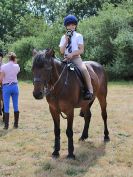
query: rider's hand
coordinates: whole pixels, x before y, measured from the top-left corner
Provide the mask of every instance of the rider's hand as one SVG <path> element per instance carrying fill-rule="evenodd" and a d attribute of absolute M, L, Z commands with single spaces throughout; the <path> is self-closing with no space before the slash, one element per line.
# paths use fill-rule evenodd
<path fill-rule="evenodd" d="M 67 59 L 72 59 L 73 58 L 73 54 L 72 53 L 68 53 L 70 54 L 67 54 Z"/>

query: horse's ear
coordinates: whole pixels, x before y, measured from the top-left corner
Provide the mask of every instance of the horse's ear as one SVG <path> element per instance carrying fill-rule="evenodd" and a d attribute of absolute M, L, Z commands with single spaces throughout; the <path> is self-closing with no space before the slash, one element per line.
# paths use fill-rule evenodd
<path fill-rule="evenodd" d="M 55 53 L 53 49 L 48 49 L 47 52 L 47 56 L 54 57 L 55 57 Z"/>
<path fill-rule="evenodd" d="M 32 54 L 33 58 L 37 53 L 37 50 L 35 49 L 32 50 Z"/>

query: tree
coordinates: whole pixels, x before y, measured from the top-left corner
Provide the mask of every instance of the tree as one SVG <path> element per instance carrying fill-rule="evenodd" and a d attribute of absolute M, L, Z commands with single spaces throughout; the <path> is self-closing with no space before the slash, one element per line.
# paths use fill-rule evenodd
<path fill-rule="evenodd" d="M 105 2 L 114 4 L 116 6 L 118 4 L 123 2 L 123 0 L 67 0 L 69 1 L 63 0 L 41 0 L 43 1 L 32 0 L 30 4 L 30 6 L 32 10 L 36 16 L 44 15 L 48 23 L 58 21 L 61 17 L 61 19 L 68 14 L 74 14 L 79 18 L 77 19 L 82 19 L 90 16 L 97 15 L 99 9 L 102 9 L 102 6 Z"/>
<path fill-rule="evenodd" d="M 0 39 L 4 41 L 5 42 L 9 41 L 8 42 L 12 41 L 15 34 L 14 28 L 19 22 L 21 17 L 30 12 L 27 5 L 28 4 L 28 0 L 1 0 L 0 3 L 0 24 L 1 28 L 0 33 Z"/>
<path fill-rule="evenodd" d="M 14 28 L 14 33 L 15 31 L 14 37 L 18 39 L 19 38 L 31 36 L 37 36 L 41 34 L 39 33 L 42 33 L 47 30 L 47 26 L 48 27 L 45 22 L 43 18 L 44 17 L 39 16 L 35 16 L 32 14 L 28 14 L 20 18 L 20 20 L 18 24 L 16 24 L 16 26 Z"/>

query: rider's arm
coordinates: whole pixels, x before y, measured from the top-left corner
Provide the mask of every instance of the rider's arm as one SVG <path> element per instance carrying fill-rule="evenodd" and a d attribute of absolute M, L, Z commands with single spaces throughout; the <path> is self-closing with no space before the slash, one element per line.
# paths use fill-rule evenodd
<path fill-rule="evenodd" d="M 72 54 L 73 58 L 75 56 L 78 56 L 84 53 L 84 45 L 83 44 L 79 44 L 78 46 L 78 50 L 73 51 Z"/>
<path fill-rule="evenodd" d="M 67 42 L 65 42 L 63 46 L 60 47 L 60 51 L 62 55 L 63 54 L 65 53 L 66 45 L 67 47 Z"/>
<path fill-rule="evenodd" d="M 68 54 L 67 57 L 69 59 L 74 59 L 76 57 L 81 56 L 79 55 L 83 54 L 84 50 L 84 45 L 83 44 L 79 44 L 78 46 L 78 50 L 73 51 L 73 52 Z"/>
<path fill-rule="evenodd" d="M 61 54 L 64 54 L 66 49 L 66 47 L 68 43 L 68 38 L 65 34 L 64 36 L 62 36 L 59 47 L 60 47 L 60 50 Z"/>

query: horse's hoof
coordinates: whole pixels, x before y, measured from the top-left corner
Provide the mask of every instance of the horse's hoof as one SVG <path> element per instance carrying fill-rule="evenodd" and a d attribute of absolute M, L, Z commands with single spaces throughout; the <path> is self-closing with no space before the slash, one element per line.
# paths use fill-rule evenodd
<path fill-rule="evenodd" d="M 88 134 L 87 136 L 81 136 L 79 139 L 79 141 L 84 141 L 88 138 Z"/>
<path fill-rule="evenodd" d="M 54 151 L 52 154 L 52 157 L 55 158 L 59 158 L 60 154 L 59 156 L 59 152 Z"/>
<path fill-rule="evenodd" d="M 104 141 L 105 143 L 110 141 L 109 135 L 108 137 L 104 137 Z"/>
<path fill-rule="evenodd" d="M 68 156 L 67 154 L 67 159 L 70 159 L 75 160 L 75 155 L 73 154 L 69 154 Z"/>
<path fill-rule="evenodd" d="M 80 111 L 80 112 L 79 116 L 82 117 L 84 117 L 84 115 L 83 111 Z"/>
<path fill-rule="evenodd" d="M 85 140 L 82 136 L 81 138 L 80 136 L 79 141 L 84 141 Z"/>

